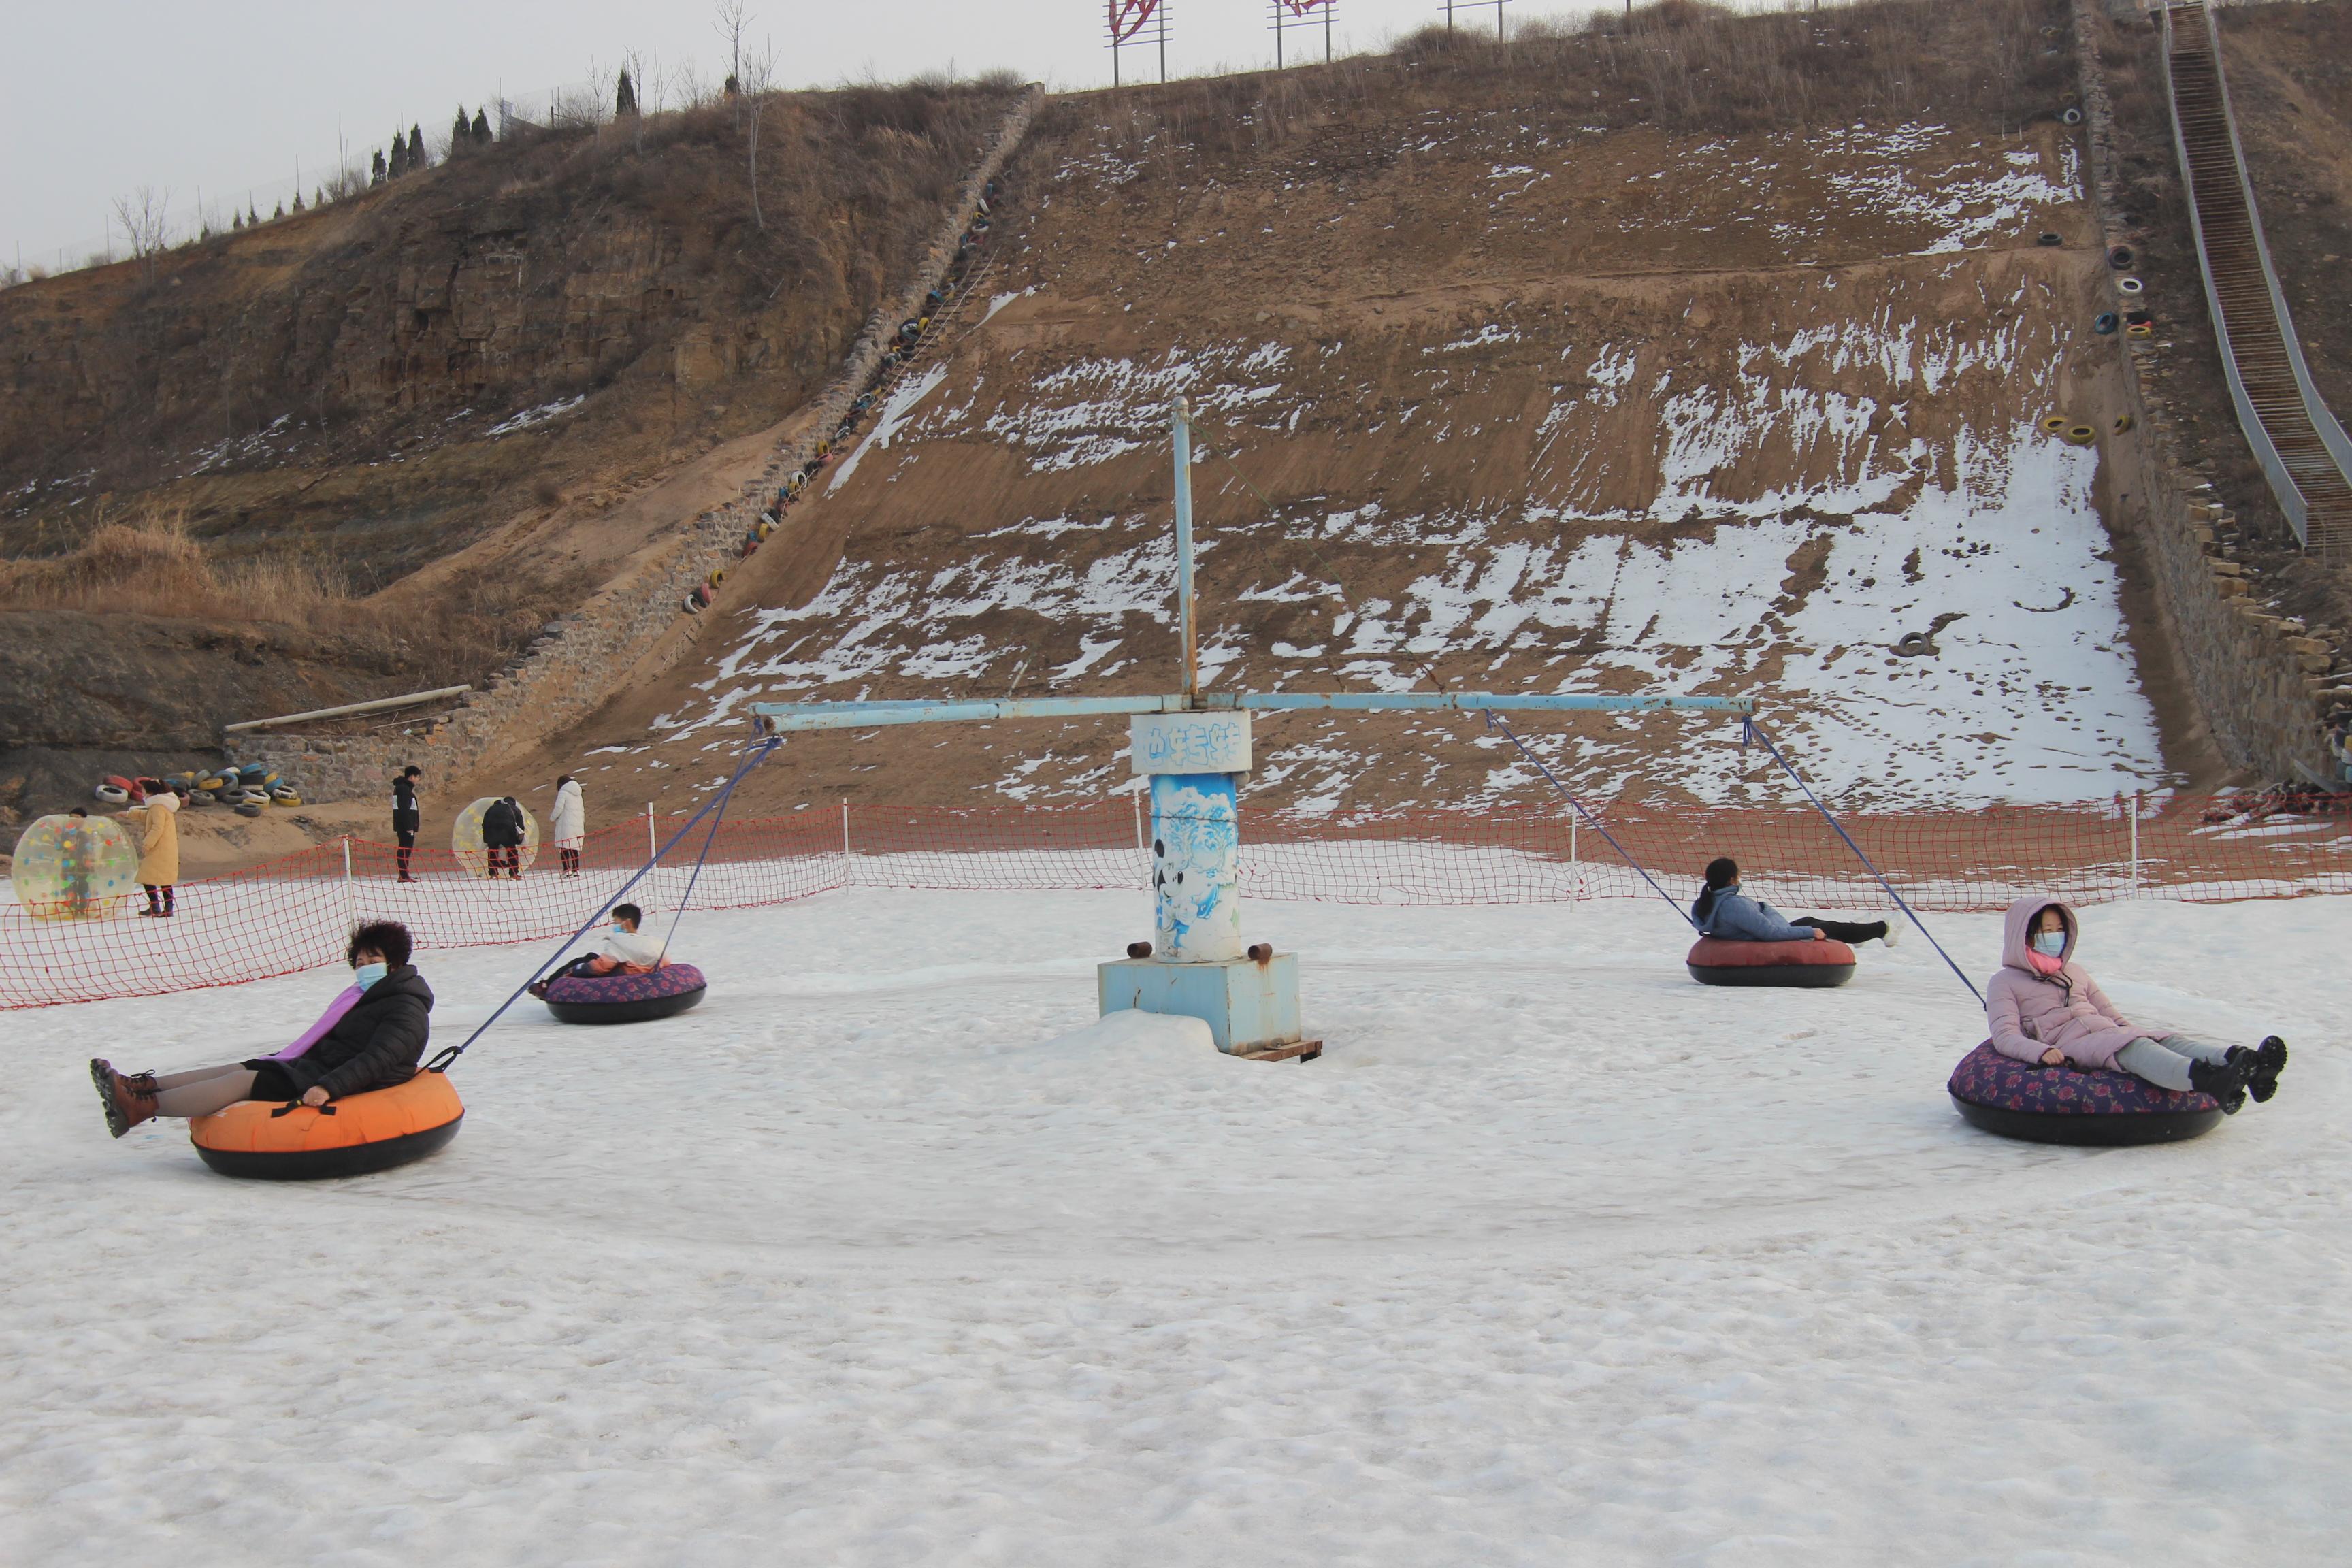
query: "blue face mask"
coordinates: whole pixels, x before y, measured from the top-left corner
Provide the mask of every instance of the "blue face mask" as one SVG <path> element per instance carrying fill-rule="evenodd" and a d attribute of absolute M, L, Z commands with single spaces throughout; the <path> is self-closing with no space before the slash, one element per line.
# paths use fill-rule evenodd
<path fill-rule="evenodd" d="M 364 991 L 387 977 L 388 967 L 384 963 L 375 962 L 358 966 L 353 973 L 353 983 Z"/>
<path fill-rule="evenodd" d="M 2063 955 L 2066 943 L 2066 932 L 2061 931 L 2035 931 L 2031 938 L 2031 944 L 2035 951 L 2047 956 L 2055 957 Z"/>
<path fill-rule="evenodd" d="M 611 924 L 609 929 L 614 934 L 618 935 L 633 934 L 625 924 L 615 921 Z"/>

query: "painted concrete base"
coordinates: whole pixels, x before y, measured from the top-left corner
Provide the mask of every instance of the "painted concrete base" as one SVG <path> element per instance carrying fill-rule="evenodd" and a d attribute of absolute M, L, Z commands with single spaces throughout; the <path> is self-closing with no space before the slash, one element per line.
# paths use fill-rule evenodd
<path fill-rule="evenodd" d="M 1103 1016 L 1128 1009 L 1194 1017 L 1207 1023 L 1220 1052 L 1244 1053 L 1295 1043 L 1302 1038 L 1296 954 L 1280 953 L 1262 964 L 1245 957 L 1222 963 L 1166 963 L 1154 959 L 1112 961 L 1097 966 L 1100 1012 Z"/>

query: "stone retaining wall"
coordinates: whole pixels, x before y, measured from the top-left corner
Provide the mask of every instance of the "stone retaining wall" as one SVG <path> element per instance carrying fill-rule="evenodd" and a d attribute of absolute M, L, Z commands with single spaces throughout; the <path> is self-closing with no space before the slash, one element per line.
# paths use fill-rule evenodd
<path fill-rule="evenodd" d="M 1023 93 L 983 150 L 939 233 L 894 309 L 876 311 L 828 387 L 793 421 L 797 434 L 782 442 L 738 499 L 679 524 L 669 545 L 629 576 L 548 626 L 516 664 L 494 676 L 452 711 L 424 722 L 421 731 L 354 735 L 237 735 L 223 746 L 231 762 L 265 762 L 299 783 L 308 798 L 321 801 L 380 795 L 403 766 L 416 764 L 428 792 L 438 792 L 475 772 L 487 755 L 524 749 L 587 717 L 617 690 L 667 669 L 693 646 L 701 619 L 683 612 L 684 598 L 716 568 L 730 563 L 785 479 L 814 458 L 816 445 L 840 426 L 856 397 L 875 384 L 899 321 L 921 313 L 924 298 L 948 277 L 960 238 L 985 188 L 1020 144 L 1045 94 L 1034 84 Z"/>
<path fill-rule="evenodd" d="M 2345 628 L 2312 628 L 2273 609 L 2236 559 L 2236 520 L 2221 506 L 2211 486 L 2182 463 L 2168 405 L 2152 381 L 2158 342 L 2117 335 L 2125 348 L 2119 394 L 2131 427 L 2103 437 L 2103 457 L 2111 468 L 2110 494 L 2131 499 L 2115 521 L 2135 533 L 2156 581 L 2164 616 L 2208 727 L 2227 762 L 2273 781 L 2310 782 L 2341 773 L 2326 748 L 2324 718 L 2335 707 L 2352 704 L 2352 677 L 2337 673 L 2336 653 Z M 2095 0 L 2073 0 L 2074 18 L 2090 169 L 2090 198 L 2106 247 L 2145 245 L 2123 227 L 2111 103 L 2096 66 Z M 2121 313 L 2126 304 L 2107 271 L 2107 308 Z"/>

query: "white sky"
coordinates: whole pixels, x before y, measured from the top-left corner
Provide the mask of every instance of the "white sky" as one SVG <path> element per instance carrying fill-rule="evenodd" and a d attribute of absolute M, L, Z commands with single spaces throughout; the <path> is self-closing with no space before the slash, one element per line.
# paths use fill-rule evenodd
<path fill-rule="evenodd" d="M 200 189 L 209 206 L 254 190 L 263 214 L 290 191 L 299 163 L 306 191 L 337 159 L 339 131 L 356 158 L 415 121 L 437 139 L 461 101 L 470 109 L 503 90 L 521 106 L 556 87 L 611 77 L 625 48 L 724 75 L 709 0 L 404 0 L 362 5 L 344 0 L 229 0 L 226 5 L 134 0 L 59 5 L 0 0 L 0 38 L 16 68 L 0 100 L 0 266 L 75 263 L 105 242 L 114 199 L 144 185 L 169 191 L 174 216 L 193 216 Z M 824 5 L 750 0 L 754 31 L 776 46 L 782 86 L 824 85 L 869 73 L 894 79 L 951 65 L 968 74 L 1005 66 L 1061 89 L 1108 83 L 1101 0 L 857 0 Z M 1170 0 L 1171 76 L 1271 65 L 1270 0 Z M 1340 0 L 1333 35 L 1340 52 L 1369 50 L 1441 16 L 1443 0 Z M 1590 9 L 1592 0 L 1513 0 L 1511 19 Z M 1462 9 L 1458 25 L 1493 26 L 1492 1 Z M 1320 53 L 1320 34 L 1293 41 Z M 1131 68 L 1157 70 L 1139 50 Z"/>

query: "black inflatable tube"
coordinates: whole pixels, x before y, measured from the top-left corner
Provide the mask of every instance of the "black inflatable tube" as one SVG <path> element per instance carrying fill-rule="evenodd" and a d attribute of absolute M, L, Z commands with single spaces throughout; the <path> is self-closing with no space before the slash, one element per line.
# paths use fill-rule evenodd
<path fill-rule="evenodd" d="M 548 999 L 545 1003 L 558 1022 L 583 1025 L 621 1024 L 665 1018 L 689 1010 L 705 998 L 708 985 L 662 997 L 616 1003 L 567 1003 Z"/>
<path fill-rule="evenodd" d="M 2126 1146 L 2184 1141 L 2202 1135 L 2219 1123 L 2224 1113 L 2218 1108 L 2189 1111 L 2057 1114 L 2020 1110 L 1984 1105 L 1952 1095 L 1953 1103 L 1966 1121 L 1980 1130 L 2013 1139 L 2073 1146 Z"/>
<path fill-rule="evenodd" d="M 262 1180 L 303 1181 L 374 1173 L 437 1153 L 454 1139 L 463 1120 L 463 1113 L 440 1126 L 391 1139 L 335 1148 L 285 1152 L 226 1151 L 195 1145 L 204 1163 L 215 1172 L 231 1176 Z"/>
<path fill-rule="evenodd" d="M 1846 984 L 1855 973 L 1856 964 L 1703 965 L 1686 963 L 1686 968 L 1693 978 L 1702 984 L 1723 986 L 1772 986 L 1790 988 L 1834 988 Z"/>

